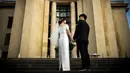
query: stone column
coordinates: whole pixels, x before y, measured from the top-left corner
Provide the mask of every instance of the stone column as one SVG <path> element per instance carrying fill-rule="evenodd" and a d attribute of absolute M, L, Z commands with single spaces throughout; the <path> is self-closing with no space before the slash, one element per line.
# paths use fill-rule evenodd
<path fill-rule="evenodd" d="M 92 54 L 97 53 L 97 49 L 96 38 L 95 28 L 94 19 L 93 7 L 92 0 L 83 0 L 83 5 L 82 3 L 83 7 L 83 13 L 87 15 L 87 20 L 86 20 L 90 27 L 89 37 L 89 41 L 88 48 L 89 54 Z"/>
<path fill-rule="evenodd" d="M 118 53 L 117 44 L 115 31 L 114 26 L 114 24 L 112 12 L 110 0 L 101 0 L 102 13 L 103 17 L 104 30 L 105 32 L 106 43 L 108 55 L 110 57 L 115 57 L 113 58 L 118 57 Z"/>
<path fill-rule="evenodd" d="M 42 50 L 42 56 L 43 58 L 47 58 L 47 54 L 48 44 L 48 33 L 49 19 L 49 9 L 50 1 L 49 0 L 45 0 L 45 4 L 44 8 L 45 6 L 44 11 L 44 25 L 43 23 L 44 26 L 42 34 L 43 32 L 43 40 L 42 43 L 43 41 Z"/>
<path fill-rule="evenodd" d="M 79 15 L 83 13 L 83 12 L 82 8 L 83 10 L 82 4 L 82 0 L 78 0 L 77 3 L 77 10 L 78 18 L 79 20 Z"/>
<path fill-rule="evenodd" d="M 126 8 L 124 7 L 117 8 L 119 7 L 115 8 L 117 7 L 113 7 L 112 9 L 113 13 L 112 11 L 113 15 L 114 21 L 115 31 L 116 29 L 117 44 L 119 49 L 119 56 L 124 58 L 127 53 L 128 58 L 129 56 L 130 58 L 130 50 L 129 52 L 130 46 L 130 39 L 129 39 L 130 37 L 129 32 L 128 23 L 126 15 Z"/>
<path fill-rule="evenodd" d="M 9 48 L 8 54 L 8 58 L 17 58 L 20 51 L 21 36 L 22 34 L 23 21 L 25 8 L 25 0 L 16 0 L 16 2 L 14 15 L 13 19 L 14 17 L 13 22 L 11 33 L 11 36 Z"/>
<path fill-rule="evenodd" d="M 52 13 L 51 17 L 52 15 L 51 20 L 51 32 L 52 32 L 54 27 L 56 23 L 56 2 L 52 2 Z M 51 41 L 50 55 L 51 58 L 55 58 L 55 47 Z"/>
<path fill-rule="evenodd" d="M 22 37 L 21 41 L 20 54 L 21 58 L 40 58 L 41 56 L 42 44 L 42 40 L 43 24 L 43 16 L 44 10 L 43 6 L 44 4 L 44 0 L 26 0 L 26 5 L 25 10 L 24 21 L 23 26 Z"/>
<path fill-rule="evenodd" d="M 106 44 L 104 31 L 103 20 L 102 15 L 101 4 L 100 0 L 92 0 L 93 9 L 94 17 L 95 30 L 96 36 L 97 49 L 97 53 L 101 56 L 99 57 L 107 57 L 106 48 Z"/>
<path fill-rule="evenodd" d="M 76 22 L 75 17 L 76 19 L 75 14 L 75 3 L 73 2 L 72 1 L 70 5 L 71 9 L 71 31 L 73 36 L 75 31 Z M 77 56 L 76 49 L 77 51 L 76 46 L 72 51 L 72 58 L 76 58 Z"/>
<path fill-rule="evenodd" d="M 83 0 L 78 0 L 77 3 L 77 9 L 78 21 L 79 19 L 79 15 L 83 13 L 83 4 L 82 6 Z M 79 53 L 79 57 L 82 57 L 80 55 L 80 51 Z M 77 45 L 76 48 L 77 50 Z M 78 56 L 77 55 L 77 57 L 78 57 Z"/>

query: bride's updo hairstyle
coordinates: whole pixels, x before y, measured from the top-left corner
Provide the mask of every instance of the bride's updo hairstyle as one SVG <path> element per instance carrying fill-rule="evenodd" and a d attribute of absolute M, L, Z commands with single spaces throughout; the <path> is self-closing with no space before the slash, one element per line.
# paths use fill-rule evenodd
<path fill-rule="evenodd" d="M 59 23 L 59 25 L 65 20 L 67 19 L 63 18 L 61 19 L 60 19 L 58 23 Z"/>

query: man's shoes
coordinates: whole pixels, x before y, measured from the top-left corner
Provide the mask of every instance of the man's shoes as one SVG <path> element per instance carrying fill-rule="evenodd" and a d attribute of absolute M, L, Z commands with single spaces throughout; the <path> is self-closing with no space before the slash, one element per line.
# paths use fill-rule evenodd
<path fill-rule="evenodd" d="M 87 71 L 87 69 L 81 69 L 78 71 Z"/>
<path fill-rule="evenodd" d="M 90 69 L 87 69 L 87 71 L 90 71 Z"/>
<path fill-rule="evenodd" d="M 90 71 L 90 69 L 81 69 L 78 71 Z"/>
<path fill-rule="evenodd" d="M 81 71 L 87 71 L 87 69 L 80 69 L 82 70 L 78 70 Z"/>

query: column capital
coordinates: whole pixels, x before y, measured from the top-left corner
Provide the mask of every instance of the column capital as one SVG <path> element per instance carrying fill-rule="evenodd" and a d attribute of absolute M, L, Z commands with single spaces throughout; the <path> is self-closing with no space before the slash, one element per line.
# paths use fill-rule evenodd
<path fill-rule="evenodd" d="M 80 1 L 78 0 L 48 0 L 51 1 Z"/>
<path fill-rule="evenodd" d="M 71 3 L 70 1 L 71 5 L 73 3 L 74 4 L 73 0 Z"/>
<path fill-rule="evenodd" d="M 58 2 L 76 2 L 80 0 L 50 0 L 48 1 L 55 2 L 53 1 Z"/>
<path fill-rule="evenodd" d="M 56 1 L 54 1 L 53 0 L 52 5 L 55 4 L 56 4 Z M 52 7 L 53 7 L 54 6 L 52 6 Z"/>

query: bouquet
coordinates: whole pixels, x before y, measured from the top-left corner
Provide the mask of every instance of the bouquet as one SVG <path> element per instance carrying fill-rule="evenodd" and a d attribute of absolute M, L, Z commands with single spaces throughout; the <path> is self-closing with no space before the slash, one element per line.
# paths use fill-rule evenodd
<path fill-rule="evenodd" d="M 76 45 L 76 44 L 70 41 L 69 42 L 69 50 L 71 50 L 72 51 Z"/>

